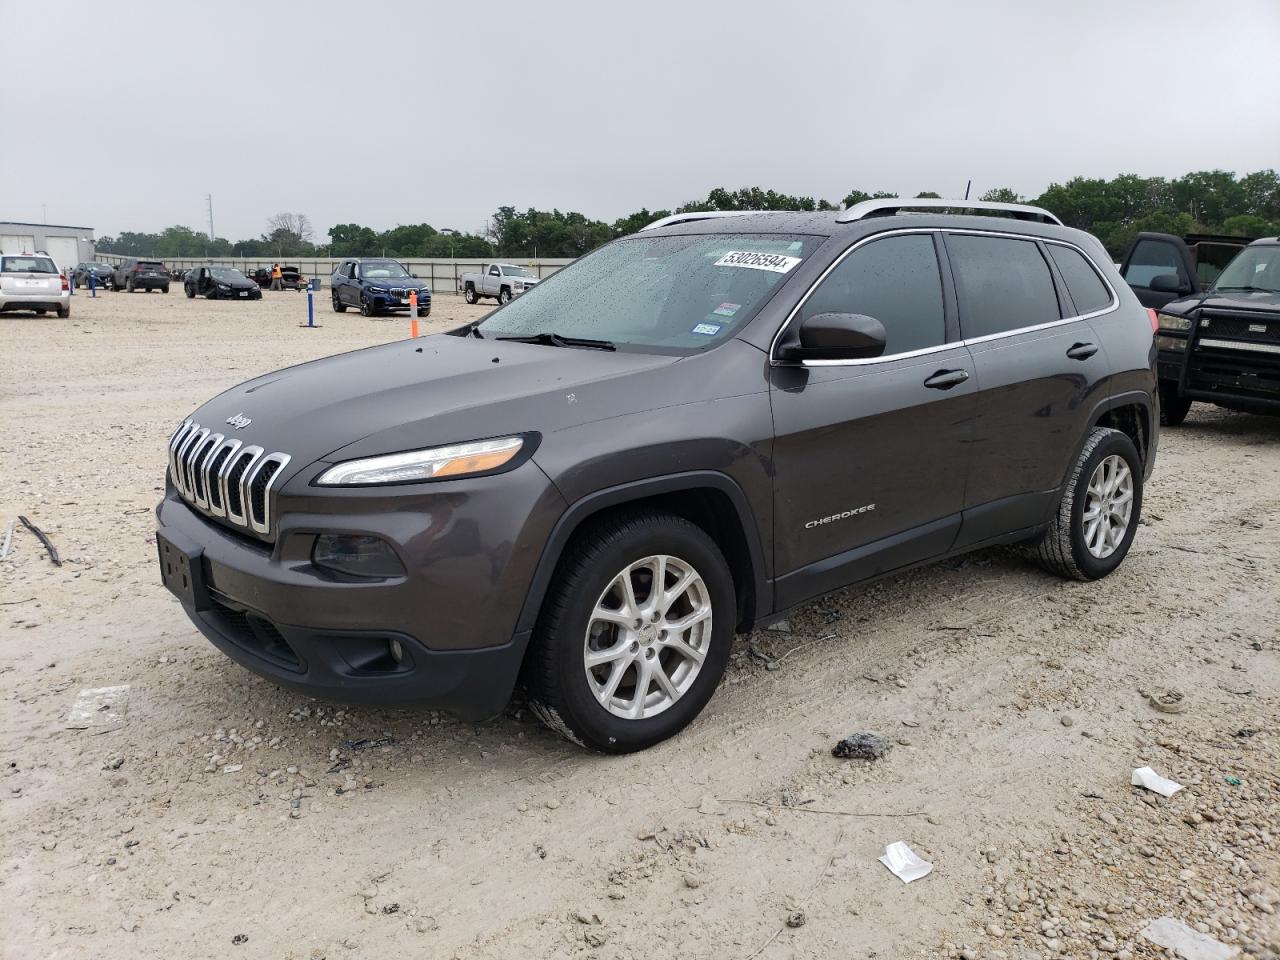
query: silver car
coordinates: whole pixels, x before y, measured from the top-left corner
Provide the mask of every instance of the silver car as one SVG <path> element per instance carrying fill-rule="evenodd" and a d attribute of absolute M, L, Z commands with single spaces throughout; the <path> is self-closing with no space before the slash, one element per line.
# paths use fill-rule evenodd
<path fill-rule="evenodd" d="M 15 310 L 33 310 L 38 316 L 54 309 L 62 319 L 70 316 L 70 281 L 59 269 L 51 257 L 43 254 L 24 254 L 0 256 L 0 312 Z"/>

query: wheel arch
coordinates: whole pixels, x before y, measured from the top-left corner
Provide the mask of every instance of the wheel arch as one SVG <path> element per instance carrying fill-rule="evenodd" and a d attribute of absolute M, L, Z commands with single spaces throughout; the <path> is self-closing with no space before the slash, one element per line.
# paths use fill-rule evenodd
<path fill-rule="evenodd" d="M 723 553 L 733 575 L 738 605 L 738 630 L 748 630 L 757 619 L 770 613 L 773 592 L 767 577 L 764 553 L 749 501 L 739 485 L 728 475 L 714 471 L 692 471 L 613 486 L 588 495 L 570 505 L 554 526 L 537 565 L 515 629 L 520 632 L 533 629 L 556 570 L 567 548 L 584 527 L 615 513 L 638 508 L 661 509 L 692 521 L 711 536 Z"/>

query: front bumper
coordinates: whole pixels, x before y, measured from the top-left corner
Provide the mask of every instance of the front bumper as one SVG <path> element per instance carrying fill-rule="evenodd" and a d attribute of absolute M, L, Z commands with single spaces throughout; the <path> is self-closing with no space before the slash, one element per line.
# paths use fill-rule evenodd
<path fill-rule="evenodd" d="M 409 298 L 386 293 L 377 293 L 365 292 L 364 297 L 373 304 L 375 311 L 387 311 L 410 310 Z M 419 298 L 417 306 L 419 311 L 429 311 L 431 306 L 431 296 L 429 294 Z"/>
<path fill-rule="evenodd" d="M 280 498 L 276 542 L 263 543 L 214 522 L 189 507 L 171 486 L 157 512 L 161 535 L 194 550 L 207 588 L 208 607 L 182 606 L 195 625 L 218 648 L 251 671 L 302 693 L 343 702 L 430 706 L 472 721 L 500 713 L 513 690 L 530 634 L 515 629 L 544 542 L 565 503 L 536 465 L 530 463 L 500 476 L 379 490 L 345 490 Z M 374 534 L 386 540 L 405 563 L 406 576 L 374 581 L 343 580 L 311 563 L 311 548 L 319 532 Z"/>

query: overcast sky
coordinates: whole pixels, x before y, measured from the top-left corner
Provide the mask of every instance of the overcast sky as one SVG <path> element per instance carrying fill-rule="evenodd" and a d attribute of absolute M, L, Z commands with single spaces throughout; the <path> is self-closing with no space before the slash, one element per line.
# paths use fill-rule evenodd
<path fill-rule="evenodd" d="M 838 201 L 852 188 L 961 196 L 970 176 L 976 192 L 1004 185 L 1034 197 L 1051 181 L 1124 172 L 1168 176 L 1217 167 L 1243 173 L 1280 164 L 1280 0 L 986 2 L 808 2 L 801 0 L 586 2 L 162 3 L 1 0 L 0 218 L 91 226 L 101 235 L 181 224 L 207 230 L 206 194 L 212 193 L 216 233 L 233 240 L 259 235 L 269 214 L 287 210 L 308 214 L 320 240 L 334 222 L 357 222 L 381 230 L 405 222 L 476 231 L 499 205 L 575 210 L 604 220 L 704 197 L 710 188 L 756 185 Z"/>

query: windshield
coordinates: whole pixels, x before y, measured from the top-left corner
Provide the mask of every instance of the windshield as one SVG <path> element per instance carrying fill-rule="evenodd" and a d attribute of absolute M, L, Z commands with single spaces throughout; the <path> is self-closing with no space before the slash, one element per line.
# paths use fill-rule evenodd
<path fill-rule="evenodd" d="M 0 272 L 22 272 L 31 273 L 54 274 L 58 272 L 52 260 L 46 257 L 36 256 L 7 256 L 0 259 Z"/>
<path fill-rule="evenodd" d="M 361 277 L 365 279 L 407 278 L 410 274 L 398 263 L 391 260 L 373 260 L 364 262 L 359 265 Z"/>
<path fill-rule="evenodd" d="M 634 237 L 612 242 L 553 275 L 481 322 L 484 337 L 521 336 L 552 333 L 565 337 L 592 339 L 680 353 L 706 349 L 726 339 L 743 327 L 786 279 L 788 274 L 826 239 L 812 236 L 715 234 L 660 237 Z"/>
<path fill-rule="evenodd" d="M 534 275 L 525 268 L 509 265 L 502 265 L 501 269 L 504 275 L 508 276 L 531 277 Z"/>
<path fill-rule="evenodd" d="M 214 279 L 227 282 L 242 281 L 248 282 L 247 279 L 238 269 L 226 267 L 215 266 L 210 268 L 210 273 Z"/>
<path fill-rule="evenodd" d="M 112 269 L 110 265 L 103 263 L 88 263 L 88 268 L 96 272 L 108 272 Z"/>
<path fill-rule="evenodd" d="M 1215 285 L 1216 290 L 1237 289 L 1253 289 L 1280 293 L 1280 244 L 1266 244 L 1247 247 L 1223 270 Z"/>

